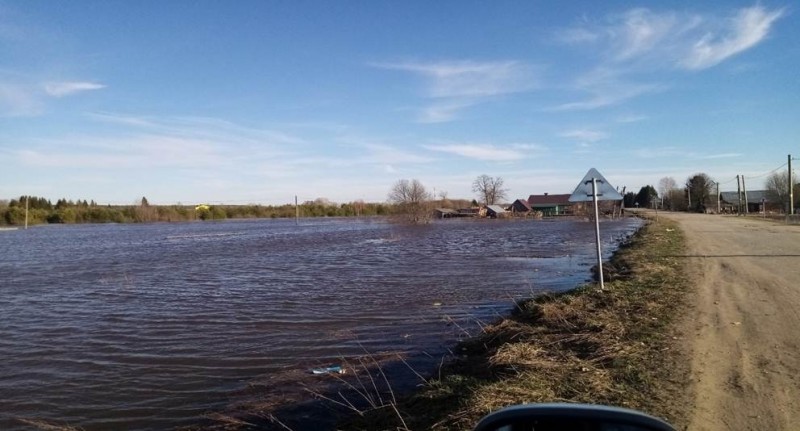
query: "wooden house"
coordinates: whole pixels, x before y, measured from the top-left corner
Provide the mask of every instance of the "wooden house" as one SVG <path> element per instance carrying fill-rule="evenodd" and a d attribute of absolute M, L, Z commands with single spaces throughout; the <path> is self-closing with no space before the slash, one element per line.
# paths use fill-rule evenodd
<path fill-rule="evenodd" d="M 509 213 L 503 209 L 503 207 L 499 205 L 487 205 L 486 208 L 486 216 L 492 218 L 499 218 L 506 217 Z"/>
<path fill-rule="evenodd" d="M 527 202 L 531 209 L 534 210 L 541 211 L 546 216 L 568 215 L 572 213 L 572 209 L 573 203 L 569 202 L 570 194 L 550 194 L 546 193 L 542 195 L 530 195 Z"/>
<path fill-rule="evenodd" d="M 510 212 L 515 215 L 526 215 L 530 213 L 532 209 L 527 200 L 521 199 L 516 199 L 511 205 L 509 209 Z"/>

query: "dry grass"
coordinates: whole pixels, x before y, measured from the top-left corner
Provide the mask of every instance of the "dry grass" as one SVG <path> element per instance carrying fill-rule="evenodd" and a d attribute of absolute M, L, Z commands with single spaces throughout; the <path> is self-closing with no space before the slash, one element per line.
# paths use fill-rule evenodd
<path fill-rule="evenodd" d="M 685 306 L 688 284 L 681 262 L 669 256 L 680 255 L 683 249 L 683 238 L 675 223 L 663 220 L 650 222 L 606 266 L 606 290 L 601 292 L 592 284 L 564 294 L 543 296 L 520 303 L 512 316 L 486 328 L 481 336 L 468 340 L 457 347 L 458 357 L 445 367 L 440 378 L 429 383 L 424 390 L 394 405 L 398 413 L 377 411 L 342 426 L 346 429 L 429 429 L 446 430 L 471 429 L 480 417 L 501 407 L 520 403 L 561 401 L 608 404 L 643 410 L 665 418 L 678 426 L 682 426 L 687 400 L 685 385 L 688 380 L 688 371 L 674 318 Z M 399 424 L 395 418 L 401 414 L 405 421 Z"/>

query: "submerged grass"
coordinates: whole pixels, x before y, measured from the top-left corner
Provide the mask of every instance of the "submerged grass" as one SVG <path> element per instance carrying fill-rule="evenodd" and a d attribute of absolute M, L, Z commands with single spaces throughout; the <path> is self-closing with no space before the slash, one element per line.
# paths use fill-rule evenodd
<path fill-rule="evenodd" d="M 637 409 L 665 418 L 678 427 L 684 427 L 689 395 L 686 390 L 689 364 L 676 317 L 688 307 L 689 283 L 680 260 L 674 257 L 683 253 L 684 238 L 674 222 L 662 220 L 650 220 L 604 267 L 606 274 L 606 291 L 600 291 L 596 285 L 587 285 L 566 293 L 541 296 L 519 303 L 511 316 L 485 328 L 484 333 L 457 346 L 455 359 L 448 364 L 416 394 L 392 404 L 393 409 L 376 409 L 340 425 L 339 429 L 413 429 L 455 430 L 470 429 L 484 415 L 508 405 L 538 402 L 573 402 L 607 404 Z"/>

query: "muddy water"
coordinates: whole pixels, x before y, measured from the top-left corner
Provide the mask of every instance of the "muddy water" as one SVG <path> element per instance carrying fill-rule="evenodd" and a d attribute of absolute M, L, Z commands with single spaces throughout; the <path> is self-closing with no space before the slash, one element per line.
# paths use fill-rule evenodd
<path fill-rule="evenodd" d="M 18 418 L 38 418 L 90 429 L 164 429 L 195 422 L 203 413 L 224 409 L 233 395 L 254 380 L 290 369 L 309 369 L 368 351 L 441 352 L 470 330 L 470 323 L 510 310 L 512 300 L 536 292 L 568 289 L 589 278 L 594 252 L 592 223 L 572 221 L 449 221 L 418 228 L 399 227 L 374 219 L 350 220 L 320 219 L 300 221 L 269 220 L 140 225 L 49 226 L 0 233 L 0 429 L 24 429 Z M 607 253 L 616 242 L 633 232 L 640 221 L 628 219 L 601 223 Z"/>

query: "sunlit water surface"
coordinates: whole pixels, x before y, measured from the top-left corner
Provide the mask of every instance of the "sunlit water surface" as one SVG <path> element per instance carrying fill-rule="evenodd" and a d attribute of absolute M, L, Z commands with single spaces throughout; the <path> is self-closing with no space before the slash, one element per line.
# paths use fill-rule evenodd
<path fill-rule="evenodd" d="M 195 422 L 205 413 L 222 410 L 247 383 L 290 369 L 305 370 L 366 352 L 398 351 L 435 357 L 443 353 L 480 320 L 489 320 L 512 309 L 513 300 L 538 292 L 570 289 L 588 279 L 595 257 L 593 224 L 579 221 L 491 221 L 451 220 L 413 228 L 394 225 L 379 219 L 305 219 L 296 225 L 293 219 L 135 225 L 46 226 L 0 233 L 0 429 L 23 429 L 17 418 L 40 418 L 89 429 L 164 429 Z M 642 223 L 635 218 L 601 223 L 606 255 Z"/>

